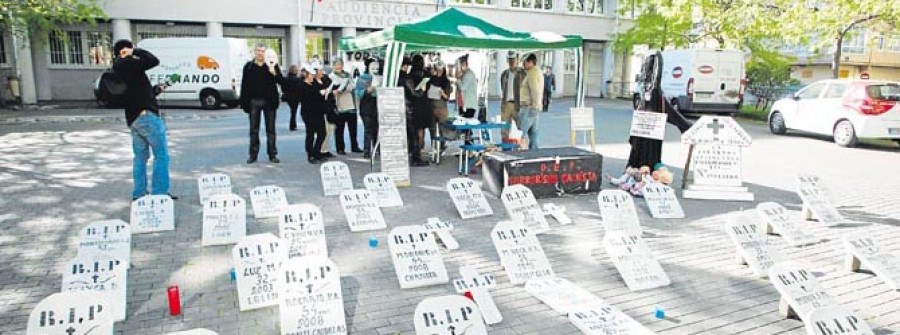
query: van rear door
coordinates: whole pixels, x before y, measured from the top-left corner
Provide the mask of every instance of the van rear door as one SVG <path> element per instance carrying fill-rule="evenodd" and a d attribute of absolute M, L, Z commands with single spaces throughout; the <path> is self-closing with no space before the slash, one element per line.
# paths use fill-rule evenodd
<path fill-rule="evenodd" d="M 694 51 L 693 74 L 693 91 L 694 89 L 693 104 L 717 103 L 716 95 L 719 90 L 719 75 L 718 71 L 719 59 L 719 53 L 714 51 L 700 50 Z"/>
<path fill-rule="evenodd" d="M 717 52 L 719 60 L 718 78 L 719 82 L 716 93 L 716 98 L 718 103 L 737 105 L 740 101 L 741 82 L 743 75 L 743 55 L 738 51 L 729 51 L 725 52 Z"/>

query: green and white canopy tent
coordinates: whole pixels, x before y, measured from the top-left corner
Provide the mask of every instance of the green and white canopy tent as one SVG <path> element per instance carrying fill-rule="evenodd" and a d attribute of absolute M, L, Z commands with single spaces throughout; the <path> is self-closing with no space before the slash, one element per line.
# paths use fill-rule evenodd
<path fill-rule="evenodd" d="M 468 50 L 485 51 L 508 50 L 530 51 L 567 49 L 574 52 L 576 61 L 576 107 L 582 107 L 584 100 L 584 88 L 582 38 L 577 35 L 560 35 L 549 32 L 539 32 L 531 33 L 510 31 L 454 8 L 447 8 L 427 18 L 394 26 L 383 30 L 359 36 L 341 38 L 338 48 L 343 52 L 368 51 L 383 51 L 385 56 L 384 78 L 386 87 L 396 86 L 404 52 L 413 52 Z"/>

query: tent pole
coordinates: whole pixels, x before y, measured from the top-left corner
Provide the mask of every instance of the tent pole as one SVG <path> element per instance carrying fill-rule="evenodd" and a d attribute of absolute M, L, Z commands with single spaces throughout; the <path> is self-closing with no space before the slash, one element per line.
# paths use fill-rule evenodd
<path fill-rule="evenodd" d="M 576 63 L 576 107 L 583 107 L 584 103 L 585 96 L 584 79 L 584 67 L 585 67 L 582 47 L 572 49 L 575 53 Z"/>

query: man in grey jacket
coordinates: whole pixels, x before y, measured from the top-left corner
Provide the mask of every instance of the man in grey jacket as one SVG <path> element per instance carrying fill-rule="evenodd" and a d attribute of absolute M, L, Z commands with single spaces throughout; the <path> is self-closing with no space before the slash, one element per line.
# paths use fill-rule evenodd
<path fill-rule="evenodd" d="M 521 85 L 526 76 L 525 70 L 518 66 L 518 57 L 517 53 L 513 51 L 509 51 L 507 57 L 509 68 L 502 73 L 500 78 L 501 84 L 501 119 L 504 123 L 509 124 L 514 120 L 518 120 L 520 105 L 520 93 Z M 505 128 L 500 130 L 503 139 L 508 138 L 509 128 Z"/>
<path fill-rule="evenodd" d="M 525 59 L 523 63 L 526 73 L 526 77 L 521 86 L 520 95 L 522 109 L 519 115 L 519 126 L 527 139 L 529 149 L 538 149 L 538 126 L 539 116 L 542 109 L 542 105 L 544 86 L 543 75 L 537 65 L 537 59 L 535 54 L 529 54 Z"/>

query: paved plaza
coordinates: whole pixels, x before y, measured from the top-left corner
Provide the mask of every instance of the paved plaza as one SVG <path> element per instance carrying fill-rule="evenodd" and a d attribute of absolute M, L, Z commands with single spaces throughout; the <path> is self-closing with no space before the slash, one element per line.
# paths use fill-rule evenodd
<path fill-rule="evenodd" d="M 494 216 L 465 220 L 460 219 L 443 185 L 456 176 L 456 157 L 447 157 L 442 165 L 412 168 L 412 186 L 400 189 L 405 207 L 383 209 L 389 229 L 351 234 L 336 197 L 323 197 L 317 165 L 307 164 L 302 132 L 287 131 L 288 112 L 283 105 L 278 118 L 279 165 L 262 161 L 247 166 L 247 116 L 239 110 L 207 111 L 188 109 L 167 109 L 171 157 L 172 193 L 182 197 L 175 204 L 176 230 L 132 236 L 132 267 L 128 272 L 128 320 L 116 323 L 116 334 L 157 334 L 202 327 L 224 334 L 279 334 L 278 307 L 239 312 L 235 284 L 230 278 L 232 246 L 201 247 L 201 210 L 196 179 L 203 173 L 220 172 L 231 176 L 234 192 L 249 201 L 250 188 L 266 185 L 282 186 L 290 203 L 311 203 L 321 207 L 324 214 L 329 256 L 340 269 L 347 325 L 351 334 L 413 334 L 413 309 L 426 297 L 456 294 L 452 284 L 400 290 L 385 238 L 391 226 L 423 224 L 430 216 L 452 221 L 461 249 L 442 252 L 451 279 L 459 277 L 459 265 L 474 265 L 480 273 L 491 273 L 499 280 L 492 292 L 504 322 L 488 327 L 489 334 L 580 334 L 579 329 L 518 286 L 511 286 L 489 236 L 494 224 L 508 217 L 499 199 L 491 198 Z M 892 175 L 900 166 L 900 150 L 893 142 L 867 142 L 852 150 L 838 147 L 828 139 L 794 134 L 775 137 L 761 122 L 739 121 L 753 138 L 753 145 L 742 150 L 744 183 L 757 196 L 754 203 L 680 199 L 687 219 L 652 219 L 643 200 L 635 199 L 647 243 L 672 280 L 671 286 L 635 293 L 628 290 L 604 248 L 596 194 L 537 200 L 564 206 L 575 224 L 563 226 L 551 219 L 551 231 L 538 237 L 556 273 L 607 301 L 658 334 L 806 334 L 801 321 L 778 316 L 778 293 L 767 280 L 756 279 L 749 267 L 736 265 L 734 245 L 722 228 L 727 216 L 767 201 L 779 202 L 799 218 L 801 204 L 795 179 L 798 173 L 819 174 L 833 191 L 841 213 L 853 222 L 830 228 L 807 222 L 805 228 L 825 241 L 801 248 L 789 247 L 782 238 L 772 237 L 775 248 L 788 258 L 805 263 L 838 302 L 859 312 L 878 334 L 900 334 L 900 291 L 891 290 L 881 279 L 869 273 L 851 273 L 844 266 L 847 253 L 841 240 L 844 236 L 875 236 L 887 252 L 900 256 L 900 177 Z M 41 299 L 60 291 L 63 266 L 77 254 L 77 231 L 94 220 L 117 219 L 128 221 L 131 201 L 131 141 L 120 110 L 80 110 L 0 111 L 0 334 L 23 334 L 29 313 Z M 630 101 L 588 100 L 594 108 L 599 153 L 604 156 L 603 172 L 621 173 L 629 152 Z M 568 146 L 568 100 L 562 100 L 540 118 L 542 147 Z M 662 159 L 675 173 L 678 186 L 687 152 L 675 128 L 669 126 Z M 355 187 L 362 187 L 362 176 L 371 170 L 359 153 L 336 158 L 350 165 Z M 182 293 L 183 315 L 169 316 L 165 291 L 169 285 L 178 285 Z M 278 233 L 277 221 L 247 217 L 247 234 Z M 656 307 L 665 309 L 666 319 L 654 318 Z M 376 249 L 367 244 L 372 236 L 381 242 Z M 468 177 L 481 182 L 481 173 Z"/>

